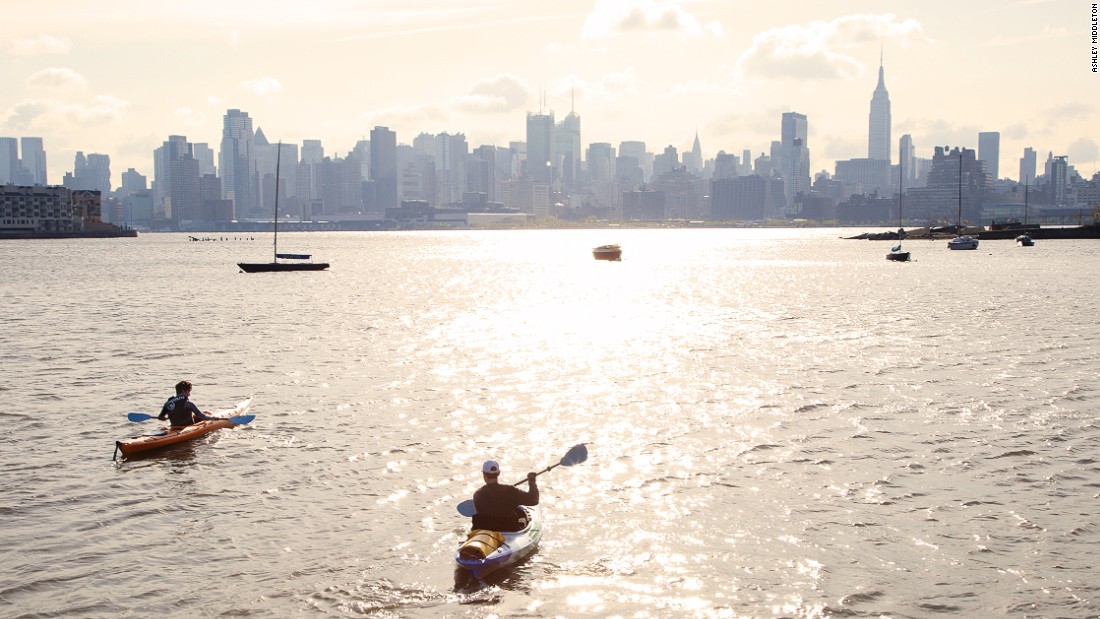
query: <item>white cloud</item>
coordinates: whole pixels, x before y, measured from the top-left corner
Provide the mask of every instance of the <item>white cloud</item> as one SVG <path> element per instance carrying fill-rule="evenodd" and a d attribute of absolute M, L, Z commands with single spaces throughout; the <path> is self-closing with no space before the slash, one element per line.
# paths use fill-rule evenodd
<path fill-rule="evenodd" d="M 462 111 L 480 113 L 490 113 L 507 112 L 522 109 L 530 97 L 531 89 L 517 77 L 503 74 L 492 78 L 480 80 L 472 86 L 468 94 L 452 99 L 451 104 L 456 108 Z"/>
<path fill-rule="evenodd" d="M 241 83 L 241 89 L 253 94 L 261 96 L 273 95 L 281 92 L 283 87 L 280 81 L 273 77 L 263 77 L 257 79 L 247 80 Z"/>
<path fill-rule="evenodd" d="M 12 55 L 19 56 L 34 56 L 66 53 L 72 48 L 71 44 L 66 40 L 49 35 L 40 35 L 36 37 L 16 39 L 12 43 L 10 51 Z"/>
<path fill-rule="evenodd" d="M 81 75 L 69 69 L 52 67 L 34 73 L 26 79 L 25 83 L 27 88 L 31 90 L 60 92 L 82 90 L 87 86 L 87 81 Z"/>
<path fill-rule="evenodd" d="M 806 24 L 794 24 L 761 32 L 755 36 L 749 49 L 741 55 L 736 64 L 736 73 L 761 77 L 786 77 L 800 79 L 850 79 L 861 75 L 864 65 L 846 51 L 870 43 L 886 41 L 906 46 L 918 41 L 931 41 L 924 35 L 922 25 L 914 19 L 899 20 L 892 14 L 873 15 L 867 14 L 841 17 L 828 22 L 817 21 Z"/>
<path fill-rule="evenodd" d="M 174 115 L 177 121 L 188 128 L 205 126 L 207 123 L 207 115 L 188 106 L 181 106 L 175 110 Z"/>
<path fill-rule="evenodd" d="M 574 88 L 585 95 L 594 99 L 605 101 L 615 101 L 627 97 L 640 95 L 647 85 L 638 75 L 635 67 L 631 66 L 620 72 L 610 73 L 593 83 L 578 82 L 560 83 L 557 90 L 564 93 Z"/>
<path fill-rule="evenodd" d="M 586 17 L 582 30 L 582 38 L 597 39 L 615 35 L 639 32 L 666 32 L 692 37 L 702 36 L 709 33 L 720 37 L 723 32 L 721 24 L 715 21 L 703 26 L 697 18 L 681 6 L 679 2 L 652 0 L 598 0 L 591 13 Z"/>
<path fill-rule="evenodd" d="M 1067 150 L 1067 155 L 1070 161 L 1085 163 L 1089 163 L 1096 162 L 1100 157 L 1100 148 L 1095 141 L 1089 138 L 1079 138 L 1071 144 Z"/>
<path fill-rule="evenodd" d="M 49 131 L 63 132 L 67 129 L 83 129 L 93 126 L 107 124 L 121 119 L 130 105 L 128 101 L 109 95 L 101 95 L 92 98 L 89 102 L 68 103 L 52 99 L 35 99 L 22 101 L 7 112 L 4 125 L 16 130 L 31 130 L 45 133 Z"/>

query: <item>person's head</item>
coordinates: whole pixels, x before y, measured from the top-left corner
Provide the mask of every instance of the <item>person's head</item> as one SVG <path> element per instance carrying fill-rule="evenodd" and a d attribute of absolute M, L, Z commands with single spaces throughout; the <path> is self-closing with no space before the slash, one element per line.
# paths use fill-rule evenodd
<path fill-rule="evenodd" d="M 184 395 L 190 393 L 192 389 L 192 382 L 184 380 L 176 384 L 175 389 L 177 395 Z"/>
<path fill-rule="evenodd" d="M 488 460 L 483 463 L 482 470 L 484 478 L 487 483 L 492 483 L 497 481 L 500 471 L 500 465 L 494 460 Z"/>

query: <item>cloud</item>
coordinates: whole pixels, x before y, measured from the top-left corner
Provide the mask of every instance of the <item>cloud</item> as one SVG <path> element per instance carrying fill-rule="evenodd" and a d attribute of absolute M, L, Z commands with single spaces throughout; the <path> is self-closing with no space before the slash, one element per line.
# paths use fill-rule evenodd
<path fill-rule="evenodd" d="M 11 54 L 17 56 L 31 56 L 65 54 L 72 48 L 71 44 L 66 40 L 48 35 L 40 35 L 36 37 L 16 39 L 12 43 L 10 50 Z"/>
<path fill-rule="evenodd" d="M 653 32 L 678 34 L 689 37 L 698 37 L 709 33 L 719 37 L 724 33 L 721 24 L 715 21 L 703 26 L 697 18 L 681 6 L 679 2 L 652 0 L 598 0 L 591 13 L 586 17 L 582 30 L 582 38 L 597 39 L 623 34 Z"/>
<path fill-rule="evenodd" d="M 257 79 L 247 80 L 241 83 L 240 88 L 250 93 L 261 96 L 274 95 L 280 93 L 283 87 L 280 81 L 273 77 L 263 77 Z"/>
<path fill-rule="evenodd" d="M 1084 163 L 1089 163 L 1096 162 L 1100 157 L 1100 148 L 1095 141 L 1090 138 L 1079 138 L 1070 145 L 1066 153 L 1071 162 Z"/>
<path fill-rule="evenodd" d="M 578 89 L 595 99 L 606 101 L 616 101 L 624 98 L 641 94 L 647 84 L 638 76 L 635 67 L 631 66 L 620 72 L 610 73 L 604 76 L 594 83 L 578 86 Z M 564 83 L 558 90 L 563 90 Z"/>
<path fill-rule="evenodd" d="M 15 130 L 29 130 L 38 132 L 59 131 L 69 128 L 87 128 L 93 126 L 107 124 L 121 119 L 130 105 L 128 101 L 109 95 L 101 95 L 92 98 L 89 102 L 68 103 L 52 99 L 33 99 L 20 102 L 5 114 L 6 118 L 3 125 Z"/>
<path fill-rule="evenodd" d="M 205 126 L 207 122 L 207 118 L 206 114 L 187 106 L 181 106 L 175 110 L 174 115 L 177 121 L 188 128 Z"/>
<path fill-rule="evenodd" d="M 522 109 L 530 97 L 531 89 L 520 79 L 511 75 L 502 74 L 492 78 L 480 80 L 473 85 L 467 95 L 456 97 L 451 100 L 451 105 L 461 111 L 479 113 L 494 113 L 509 112 Z"/>
<path fill-rule="evenodd" d="M 56 92 L 83 90 L 87 85 L 87 81 L 79 74 L 67 68 L 48 68 L 39 71 L 28 77 L 25 82 L 27 89 L 41 91 L 58 91 Z"/>
<path fill-rule="evenodd" d="M 743 53 L 736 63 L 735 72 L 740 75 L 763 77 L 782 77 L 798 79 L 851 79 L 862 74 L 864 65 L 846 51 L 868 44 L 886 40 L 906 46 L 919 41 L 931 41 L 924 34 L 920 23 L 911 18 L 900 22 L 893 14 L 861 14 L 842 17 L 828 22 L 816 21 L 805 24 L 794 24 L 761 32 L 754 37 L 750 48 Z"/>

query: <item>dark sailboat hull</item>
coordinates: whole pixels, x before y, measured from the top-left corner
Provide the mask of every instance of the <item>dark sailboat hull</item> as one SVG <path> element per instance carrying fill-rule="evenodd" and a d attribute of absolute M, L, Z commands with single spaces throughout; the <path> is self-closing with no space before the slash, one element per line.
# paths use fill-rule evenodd
<path fill-rule="evenodd" d="M 242 262 L 237 264 L 241 270 L 246 273 L 271 272 L 298 271 L 317 271 L 329 269 L 329 263 L 281 263 L 277 262 L 257 263 L 248 263 Z"/>

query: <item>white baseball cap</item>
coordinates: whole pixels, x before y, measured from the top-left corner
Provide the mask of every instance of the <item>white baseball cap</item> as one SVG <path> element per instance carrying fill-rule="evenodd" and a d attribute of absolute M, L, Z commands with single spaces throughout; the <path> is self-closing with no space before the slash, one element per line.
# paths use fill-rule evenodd
<path fill-rule="evenodd" d="M 494 460 L 488 460 L 484 462 L 482 469 L 483 473 L 492 475 L 496 475 L 500 473 L 500 468 L 498 463 Z"/>

